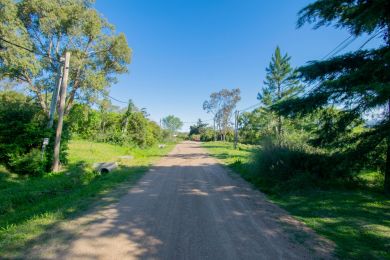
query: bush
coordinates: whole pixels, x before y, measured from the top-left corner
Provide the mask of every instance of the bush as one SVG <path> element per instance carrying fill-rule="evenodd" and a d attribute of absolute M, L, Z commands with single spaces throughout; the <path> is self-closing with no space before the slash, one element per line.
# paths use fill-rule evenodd
<path fill-rule="evenodd" d="M 208 127 L 201 133 L 200 140 L 203 141 L 213 141 L 214 139 L 215 132 L 214 132 L 213 128 L 209 127 Z"/>
<path fill-rule="evenodd" d="M 254 159 L 255 169 L 251 177 L 264 189 L 271 191 L 289 190 L 323 186 L 325 183 L 339 179 L 349 178 L 351 171 L 346 169 L 343 162 L 343 158 L 337 155 L 330 155 L 320 150 L 307 146 L 300 146 L 292 144 L 288 144 L 278 145 L 269 141 L 264 143 L 256 153 Z"/>
<path fill-rule="evenodd" d="M 30 98 L 20 93 L 9 91 L 7 92 L 0 92 L 0 164 L 4 165 L 10 170 L 19 174 L 23 174 L 40 175 L 42 170 L 49 171 L 51 166 L 52 156 L 52 152 L 54 148 L 54 131 L 48 130 L 46 126 L 47 124 L 47 118 L 38 104 L 30 100 Z M 61 155 L 60 159 L 61 163 L 66 163 L 66 155 L 67 143 L 69 136 L 66 123 L 65 122 L 61 143 Z M 50 137 L 50 142 L 46 149 L 46 152 L 43 165 L 41 162 L 40 153 L 42 142 L 44 137 Z"/>
<path fill-rule="evenodd" d="M 37 149 L 32 149 L 31 151 L 25 154 L 12 154 L 9 163 L 9 169 L 15 173 L 19 174 L 20 175 L 27 175 L 38 176 L 43 174 L 44 170 L 41 155 L 41 151 Z"/>
<path fill-rule="evenodd" d="M 200 141 L 201 139 L 201 135 L 197 134 L 194 134 L 190 136 L 190 139 L 193 141 Z"/>

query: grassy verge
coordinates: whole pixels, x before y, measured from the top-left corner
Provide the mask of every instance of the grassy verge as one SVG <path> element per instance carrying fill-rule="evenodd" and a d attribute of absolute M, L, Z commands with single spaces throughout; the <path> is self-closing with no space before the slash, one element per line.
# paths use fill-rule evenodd
<path fill-rule="evenodd" d="M 302 221 L 318 233 L 335 242 L 338 256 L 344 259 L 390 259 L 390 199 L 379 192 L 377 188 L 384 181 L 378 173 L 362 173 L 360 177 L 364 186 L 347 189 L 338 188 L 322 190 L 317 189 L 279 194 L 268 194 L 269 199 L 287 210 L 296 218 Z M 255 148 L 248 146 L 239 146 L 239 150 L 234 150 L 232 144 L 218 142 L 204 143 L 204 146 L 212 155 L 219 159 L 250 182 L 251 180 L 250 170 L 252 154 Z M 257 183 L 259 190 L 267 190 L 266 187 L 260 187 Z"/>
<path fill-rule="evenodd" d="M 18 257 L 23 248 L 43 234 L 49 228 L 56 223 L 74 216 L 86 209 L 93 202 L 97 201 L 120 184 L 131 185 L 137 181 L 154 161 L 167 153 L 174 145 L 167 145 L 163 150 L 156 147 L 143 150 L 80 140 L 70 142 L 69 149 L 69 167 L 61 173 L 52 173 L 39 178 L 24 178 L 7 172 L 4 168 L 0 168 L 0 258 Z M 118 170 L 104 175 L 95 174 L 91 168 L 91 163 L 103 161 L 118 161 L 120 166 Z M 133 159 L 122 160 L 117 157 L 125 155 L 133 155 Z"/>

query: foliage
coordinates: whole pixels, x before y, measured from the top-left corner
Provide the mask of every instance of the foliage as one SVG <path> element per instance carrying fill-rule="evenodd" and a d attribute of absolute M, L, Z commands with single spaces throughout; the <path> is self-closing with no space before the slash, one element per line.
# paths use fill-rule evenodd
<path fill-rule="evenodd" d="M 261 186 L 267 187 L 267 191 L 273 192 L 276 191 L 284 191 L 306 189 L 310 189 L 316 187 L 321 187 L 332 181 L 339 179 L 344 179 L 351 176 L 355 169 L 346 167 L 340 162 L 341 158 L 338 154 L 330 155 L 318 149 L 315 149 L 309 146 L 293 144 L 275 144 L 270 141 L 264 141 L 256 153 L 254 153 L 254 167 L 253 178 L 264 183 Z"/>
<path fill-rule="evenodd" d="M 226 89 L 222 89 L 221 91 L 210 94 L 210 99 L 203 102 L 203 109 L 208 113 L 212 113 L 214 118 L 214 124 L 216 124 L 221 134 L 221 138 L 224 142 L 228 134 L 231 123 L 231 119 L 233 111 L 237 104 L 241 100 L 240 93 L 240 89 L 239 88 L 230 90 Z"/>
<path fill-rule="evenodd" d="M 165 129 L 169 131 L 172 136 L 176 131 L 177 131 L 183 126 L 183 122 L 179 119 L 181 118 L 176 117 L 173 115 L 169 115 L 162 119 L 162 124 Z"/>
<path fill-rule="evenodd" d="M 127 130 L 132 143 L 136 144 L 137 146 L 142 147 L 150 146 L 156 143 L 156 139 L 150 131 L 148 131 L 149 124 L 147 119 L 144 116 L 142 112 L 135 112 L 130 115 L 128 128 Z"/>
<path fill-rule="evenodd" d="M 76 103 L 73 107 L 68 116 L 67 119 L 70 123 L 70 131 L 75 134 L 82 138 L 87 139 L 92 139 L 98 135 L 101 123 L 101 115 L 98 110 L 91 109 L 88 105 L 80 104 Z"/>
<path fill-rule="evenodd" d="M 274 120 L 271 120 L 275 117 L 269 111 L 262 108 L 258 108 L 250 112 L 244 112 L 240 114 L 239 119 L 239 134 L 240 142 L 245 143 L 254 144 L 259 144 L 264 137 L 269 137 L 276 138 L 276 125 Z"/>
<path fill-rule="evenodd" d="M 41 156 L 41 151 L 38 149 L 33 149 L 27 153 L 23 154 L 10 154 L 9 167 L 14 173 L 22 175 L 41 176 L 44 172 L 44 166 L 42 165 Z"/>
<path fill-rule="evenodd" d="M 9 78 L 26 84 L 30 91 L 34 94 L 43 110 L 48 113 L 48 104 L 49 100 L 45 98 L 45 93 L 52 92 L 58 70 L 60 57 L 67 51 L 71 51 L 69 83 L 69 93 L 66 104 L 66 109 L 68 113 L 76 98 L 90 100 L 99 92 L 104 91 L 106 87 L 116 81 L 116 75 L 127 71 L 127 65 L 130 61 L 131 51 L 128 46 L 124 35 L 115 33 L 114 28 L 93 6 L 93 0 L 71 0 L 67 1 L 55 0 L 24 0 L 20 1 L 0 0 L 0 36 L 12 42 L 34 51 L 33 53 L 9 44 L 3 43 L 7 51 L 0 51 L 0 78 Z"/>
<path fill-rule="evenodd" d="M 216 135 L 216 133 L 212 127 L 205 127 L 201 135 L 200 136 L 200 140 L 203 141 L 213 141 Z"/>
<path fill-rule="evenodd" d="M 207 123 L 203 123 L 201 119 L 198 119 L 197 123 L 195 125 L 191 125 L 190 128 L 189 136 L 194 135 L 200 135 L 204 132 L 208 125 Z"/>
<path fill-rule="evenodd" d="M 208 124 L 203 122 L 200 118 L 195 125 L 191 125 L 189 135 L 188 135 L 191 140 L 200 141 L 212 141 L 216 135 L 218 133 L 215 133 L 214 129 L 208 126 Z"/>
<path fill-rule="evenodd" d="M 301 79 L 308 83 L 305 91 L 305 95 L 281 102 L 273 107 L 279 114 L 290 115 L 305 114 L 335 104 L 343 110 L 339 117 L 332 118 L 332 132 L 323 132 L 322 140 L 326 140 L 327 144 L 337 145 L 339 139 L 344 138 L 345 142 L 349 144 L 344 153 L 350 155 L 344 157 L 350 160 L 354 160 L 357 166 L 363 166 L 363 161 L 368 162 L 369 155 L 374 151 L 380 151 L 386 144 L 386 156 L 379 157 L 386 157 L 385 180 L 385 191 L 390 192 L 390 98 L 390 80 L 389 76 L 390 50 L 390 39 L 388 33 L 390 29 L 390 4 L 386 1 L 381 0 L 365 1 L 341 1 L 321 0 L 307 6 L 301 12 L 298 24 L 302 26 L 305 22 L 314 22 L 316 27 L 328 25 L 335 21 L 336 26 L 346 28 L 356 37 L 366 32 L 374 37 L 380 34 L 386 42 L 384 46 L 371 50 L 359 50 L 322 61 L 314 61 L 299 69 Z M 376 112 L 377 119 L 362 131 L 351 136 L 349 133 L 354 126 L 366 116 Z"/>
<path fill-rule="evenodd" d="M 131 100 L 128 107 L 128 109 L 124 111 L 114 106 L 107 100 L 100 101 L 100 102 L 99 110 L 96 110 L 85 104 L 75 104 L 69 115 L 68 120 L 70 123 L 70 130 L 73 134 L 83 138 L 95 141 L 104 142 L 121 145 L 128 145 L 142 147 L 150 147 L 159 141 L 163 141 L 163 133 L 161 128 L 154 122 L 145 117 L 145 113 L 137 108 Z"/>
<path fill-rule="evenodd" d="M 42 112 L 38 104 L 31 100 L 26 96 L 20 93 L 10 91 L 8 92 L 0 92 L 0 163 L 5 165 L 9 169 L 16 173 L 26 175 L 39 175 L 50 167 L 51 158 L 47 152 L 42 161 L 40 151 L 43 139 L 46 137 L 53 138 L 53 133 L 47 130 L 46 125 L 46 117 Z M 61 146 L 62 153 L 61 162 L 66 162 L 66 154 L 65 152 L 68 138 L 65 127 L 65 132 Z M 52 141 L 47 148 L 50 152 L 53 148 L 53 143 Z"/>
<path fill-rule="evenodd" d="M 347 28 L 351 34 L 358 36 L 365 33 L 370 34 L 376 31 L 383 30 L 385 31 L 384 37 L 389 41 L 389 17 L 390 3 L 386 0 L 358 1 L 342 0 L 338 1 L 326 0 L 317 0 L 304 8 L 299 12 L 298 27 L 302 27 L 304 24 L 309 23 L 314 24 L 314 28 L 316 29 L 322 26 L 334 25 L 338 28 Z"/>
<path fill-rule="evenodd" d="M 288 56 L 288 54 L 282 55 L 279 47 L 277 47 L 269 65 L 266 69 L 266 78 L 264 82 L 265 87 L 263 87 L 257 98 L 266 107 L 262 109 L 268 112 L 268 118 L 270 126 L 267 127 L 273 129 L 272 124 L 275 124 L 276 134 L 277 138 L 281 141 L 283 133 L 283 119 L 281 115 L 275 115 L 273 111 L 268 111 L 270 106 L 282 101 L 287 100 L 299 93 L 301 87 L 298 80 L 296 71 L 291 68 L 290 61 L 291 57 Z"/>

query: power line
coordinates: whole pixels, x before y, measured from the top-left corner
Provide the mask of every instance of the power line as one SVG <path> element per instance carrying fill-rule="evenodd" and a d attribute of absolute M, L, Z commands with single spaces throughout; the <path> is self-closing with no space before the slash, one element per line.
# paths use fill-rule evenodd
<path fill-rule="evenodd" d="M 4 38 L 5 37 L 0 37 L 0 40 L 6 43 L 11 45 L 22 49 L 32 53 L 36 55 L 38 55 L 46 57 L 51 59 L 59 61 L 57 60 L 59 59 L 53 59 L 50 55 L 46 54 L 38 53 L 32 49 L 26 47 L 10 41 Z"/>
<path fill-rule="evenodd" d="M 351 38 L 353 37 L 353 35 L 349 35 L 349 37 L 348 37 L 341 42 L 333 49 L 327 54 L 322 58 L 320 59 L 323 60 L 325 59 L 334 52 L 347 41 Z"/>
<path fill-rule="evenodd" d="M 334 56 L 344 49 L 355 40 L 357 39 L 357 36 L 356 36 L 353 38 L 348 42 L 340 49 L 333 53 L 330 57 L 332 57 Z M 365 45 L 373 39 L 377 37 L 379 34 L 383 32 L 384 31 L 378 31 L 377 33 L 372 36 L 359 47 L 357 51 L 361 50 Z M 330 52 L 334 52 L 333 51 L 338 48 L 337 47 L 341 45 L 353 36 L 354 35 L 351 35 L 341 43 L 333 50 Z M 318 82 L 313 88 L 318 87 L 321 83 L 322 82 Z M 330 53 L 323 58 L 321 60 L 325 59 Z"/>
<path fill-rule="evenodd" d="M 358 37 L 351 35 L 345 39 L 341 42 L 327 54 L 320 60 L 323 60 L 330 56 L 331 57 L 332 57 L 350 45 L 350 44 Z M 262 104 L 261 102 L 256 104 L 255 104 L 248 107 L 244 109 L 241 109 L 238 111 L 243 112 L 249 110 L 261 105 Z M 376 34 L 375 37 L 371 37 L 369 40 L 376 37 Z M 368 42 L 369 41 L 367 41 L 363 46 Z M 319 85 L 318 83 L 317 85 Z"/>
<path fill-rule="evenodd" d="M 238 110 L 241 112 L 244 112 L 251 109 L 261 105 L 263 104 L 260 102 L 258 103 L 257 103 L 246 108 Z"/>
<path fill-rule="evenodd" d="M 117 99 L 107 94 L 104 95 L 107 97 L 108 97 L 113 100 L 121 103 L 128 104 L 128 102 L 120 100 Z"/>
<path fill-rule="evenodd" d="M 338 50 L 331 55 L 330 58 L 333 57 L 340 52 L 350 45 L 351 43 L 357 39 L 356 35 L 355 37 L 354 37 L 345 44 Z"/>
<path fill-rule="evenodd" d="M 23 49 L 32 53 L 36 54 L 34 50 L 28 48 L 12 42 L 5 39 L 6 38 L 0 37 L 0 40 L 16 47 Z"/>
<path fill-rule="evenodd" d="M 123 101 L 113 97 L 106 93 L 102 90 L 96 90 L 103 95 L 103 96 L 111 99 L 120 103 L 127 104 L 128 104 L 128 101 Z"/>
<path fill-rule="evenodd" d="M 358 49 L 358 51 L 362 49 L 366 44 L 375 38 L 381 33 L 383 33 L 383 30 L 381 30 L 379 31 L 371 37 L 361 45 Z"/>
<path fill-rule="evenodd" d="M 6 43 L 11 45 L 22 49 L 37 55 L 40 55 L 51 58 L 49 55 L 45 54 L 39 54 L 35 52 L 35 51 L 31 49 L 18 44 L 12 42 L 8 40 L 3 37 L 0 37 L 0 40 Z M 122 103 L 127 104 L 128 102 L 120 100 L 109 95 L 104 93 L 101 91 L 102 94 L 107 97 L 120 103 Z M 109 50 L 101 50 L 103 51 L 98 51 L 100 52 L 107 51 Z M 96 53 L 98 52 L 93 52 Z"/>

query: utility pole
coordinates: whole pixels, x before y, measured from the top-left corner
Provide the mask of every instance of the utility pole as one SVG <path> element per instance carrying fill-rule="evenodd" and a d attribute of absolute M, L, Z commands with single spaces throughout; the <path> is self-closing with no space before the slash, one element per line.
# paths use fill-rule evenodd
<path fill-rule="evenodd" d="M 63 77 L 61 82 L 60 95 L 59 93 L 60 100 L 59 98 L 58 119 L 58 123 L 56 131 L 54 148 L 54 152 L 52 168 L 54 172 L 58 172 L 59 171 L 59 167 L 60 145 L 63 125 L 64 112 L 65 108 L 66 95 L 68 78 L 69 71 L 70 53 L 70 52 L 67 51 L 65 54 L 64 67 Z"/>
<path fill-rule="evenodd" d="M 237 149 L 238 137 L 238 122 L 239 112 L 237 109 L 235 112 L 235 124 L 234 139 L 234 149 Z"/>
<path fill-rule="evenodd" d="M 54 117 L 55 112 L 57 103 L 57 101 L 59 94 L 62 82 L 63 74 L 63 69 L 64 59 L 62 56 L 60 59 L 60 63 L 58 69 L 58 75 L 54 91 L 53 92 L 50 109 L 49 114 L 49 122 L 47 127 L 50 129 L 53 127 Z"/>
<path fill-rule="evenodd" d="M 215 118 L 215 116 L 213 120 L 214 124 L 214 128 L 213 126 L 214 132 L 213 130 L 214 134 L 213 132 L 214 136 L 214 141 L 216 141 L 216 137 L 217 139 L 216 134 L 216 124 L 215 120 L 216 122 Z"/>

